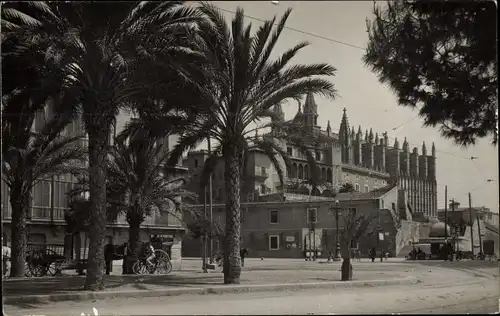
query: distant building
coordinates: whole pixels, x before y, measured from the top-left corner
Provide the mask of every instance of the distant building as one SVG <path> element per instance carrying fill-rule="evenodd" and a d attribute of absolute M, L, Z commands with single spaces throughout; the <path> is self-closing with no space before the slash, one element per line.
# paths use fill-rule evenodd
<path fill-rule="evenodd" d="M 318 113 L 316 103 L 312 94 L 308 94 L 303 109 L 300 104 L 297 113 L 290 122 L 302 129 L 314 133 L 320 143 L 312 149 L 321 179 L 326 185 L 313 192 L 309 192 L 310 186 L 305 184 L 311 173 L 311 167 L 304 153 L 292 144 L 278 143 L 288 154 L 292 161 L 291 172 L 286 174 L 284 191 L 281 185 L 276 171 L 268 158 L 263 153 L 256 151 L 250 152 L 247 168 L 242 177 L 241 199 L 245 202 L 259 202 L 267 195 L 283 192 L 309 194 L 316 196 L 330 196 L 346 183 L 351 183 L 357 192 L 369 192 L 393 183 L 406 192 L 409 207 L 415 220 L 423 220 L 437 217 L 436 149 L 432 143 L 431 155 L 428 155 L 425 142 L 422 146 L 422 155 L 416 147 L 410 152 L 409 145 L 405 138 L 402 149 L 399 148 L 399 143 L 396 138 L 393 146 L 389 146 L 387 132 L 380 136 L 371 130 L 363 133 L 360 126 L 357 132 L 350 126 L 345 108 L 338 133 L 333 132 L 329 121 L 325 131 L 317 123 Z M 225 199 L 224 165 L 222 159 L 213 173 L 213 186 L 212 197 L 214 203 L 224 203 Z M 184 161 L 184 165 L 194 174 L 202 170 L 207 155 L 207 151 L 192 151 Z M 194 176 L 191 185 L 191 189 L 200 193 L 202 203 L 205 189 L 200 188 L 199 177 Z M 274 110 L 280 120 L 285 120 L 281 105 L 275 105 Z M 261 137 L 277 141 L 275 136 L 283 131 L 275 130 Z"/>
<path fill-rule="evenodd" d="M 384 236 L 384 241 L 381 242 L 384 250 L 394 255 L 398 253 L 403 245 L 401 241 L 403 232 L 399 228 L 398 201 L 400 189 L 392 185 L 368 193 L 356 192 L 338 194 L 335 198 L 315 196 L 309 197 L 301 194 L 285 193 L 285 201 L 281 201 L 281 195 L 268 195 L 266 201 L 241 203 L 241 225 L 241 245 L 249 250 L 249 257 L 304 258 L 308 250 L 316 249 L 319 253 L 319 257 L 327 258 L 329 252 L 335 252 L 336 238 L 336 227 L 335 216 L 330 209 L 337 207 L 342 210 L 339 217 L 339 228 L 342 232 L 345 223 L 344 219 L 348 210 L 354 211 L 357 216 L 362 215 L 373 218 L 368 228 L 359 241 L 359 246 L 363 255 L 367 257 L 369 249 L 376 246 L 378 254 L 381 248 L 378 240 L 380 231 Z M 196 257 L 201 256 L 200 240 L 194 240 L 188 234 L 183 241 L 183 257 Z M 213 215 L 214 221 L 223 227 L 225 220 L 225 204 L 213 204 Z M 214 246 L 215 250 L 220 249 L 221 245 L 216 242 Z M 196 207 L 203 208 L 203 204 Z"/>

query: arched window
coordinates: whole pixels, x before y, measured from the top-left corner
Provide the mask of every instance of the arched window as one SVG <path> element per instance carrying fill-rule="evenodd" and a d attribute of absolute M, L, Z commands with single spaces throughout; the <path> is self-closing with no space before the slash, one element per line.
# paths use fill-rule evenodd
<path fill-rule="evenodd" d="M 303 179 L 304 177 L 303 170 L 303 166 L 300 164 L 299 163 L 298 170 L 298 177 L 299 179 Z"/>

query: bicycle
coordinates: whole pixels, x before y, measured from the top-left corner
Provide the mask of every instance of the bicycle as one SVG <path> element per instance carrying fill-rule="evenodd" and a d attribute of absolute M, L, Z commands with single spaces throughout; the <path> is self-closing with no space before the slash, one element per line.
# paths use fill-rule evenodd
<path fill-rule="evenodd" d="M 170 273 L 172 269 L 172 265 L 169 257 L 167 253 L 160 249 L 155 249 L 155 257 L 151 261 L 152 265 L 148 264 L 145 257 L 141 257 L 133 266 L 133 272 L 136 274 L 166 274 Z"/>

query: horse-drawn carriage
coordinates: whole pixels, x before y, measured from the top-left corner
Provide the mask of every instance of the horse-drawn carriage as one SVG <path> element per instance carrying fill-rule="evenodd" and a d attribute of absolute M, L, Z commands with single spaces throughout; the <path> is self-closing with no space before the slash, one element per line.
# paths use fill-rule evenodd
<path fill-rule="evenodd" d="M 25 275 L 29 277 L 34 276 L 32 277 L 51 276 L 57 276 L 61 275 L 62 267 L 66 260 L 65 256 L 61 254 L 55 249 L 51 249 L 44 245 L 40 245 L 37 247 L 29 247 L 25 262 Z"/>

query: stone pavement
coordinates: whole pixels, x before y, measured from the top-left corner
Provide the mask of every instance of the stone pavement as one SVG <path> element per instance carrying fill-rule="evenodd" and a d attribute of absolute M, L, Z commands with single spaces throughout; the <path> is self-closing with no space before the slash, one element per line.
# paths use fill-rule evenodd
<path fill-rule="evenodd" d="M 382 271 L 355 271 L 353 282 L 340 282 L 340 276 L 339 267 L 330 266 L 322 270 L 294 270 L 268 271 L 243 271 L 241 278 L 241 285 L 237 286 L 223 285 L 223 275 L 219 272 L 206 273 L 174 271 L 168 275 L 121 276 L 115 275 L 105 276 L 105 290 L 99 294 L 83 291 L 84 276 L 45 277 L 29 279 L 14 279 L 6 280 L 3 284 L 4 304 L 27 302 L 66 300 L 80 300 L 93 299 L 117 296 L 155 296 L 155 291 L 157 295 L 204 294 L 209 293 L 259 291 L 266 290 L 354 286 L 370 286 L 416 282 L 416 279 L 396 273 L 390 273 Z"/>

